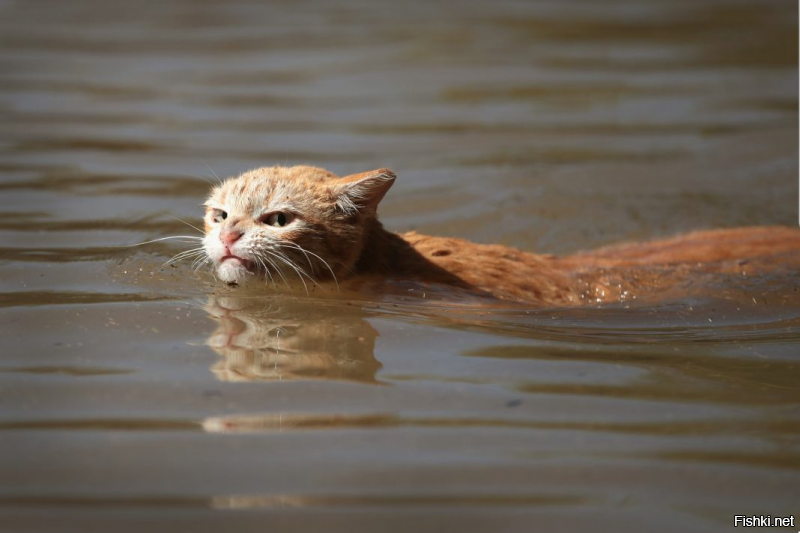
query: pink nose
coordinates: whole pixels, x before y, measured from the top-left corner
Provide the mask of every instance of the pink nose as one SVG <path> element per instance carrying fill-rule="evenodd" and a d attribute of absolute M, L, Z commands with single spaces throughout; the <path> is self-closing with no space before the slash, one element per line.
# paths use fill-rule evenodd
<path fill-rule="evenodd" d="M 232 231 L 225 231 L 220 234 L 220 239 L 228 248 L 232 246 L 243 234 L 239 231 L 234 230 Z"/>

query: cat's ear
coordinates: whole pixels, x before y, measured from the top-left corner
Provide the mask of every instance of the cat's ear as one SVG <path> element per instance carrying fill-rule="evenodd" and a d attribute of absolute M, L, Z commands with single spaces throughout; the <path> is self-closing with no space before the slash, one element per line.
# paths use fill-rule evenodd
<path fill-rule="evenodd" d="M 336 184 L 332 187 L 332 191 L 336 198 L 336 204 L 343 212 L 350 213 L 355 211 L 364 212 L 374 212 L 385 194 L 391 187 L 396 177 L 392 171 L 385 168 L 351 175 L 336 180 Z"/>

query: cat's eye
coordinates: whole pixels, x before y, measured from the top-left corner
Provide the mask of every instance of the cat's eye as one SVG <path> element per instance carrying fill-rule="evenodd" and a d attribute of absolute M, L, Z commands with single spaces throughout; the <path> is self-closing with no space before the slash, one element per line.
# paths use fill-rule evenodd
<path fill-rule="evenodd" d="M 227 218 L 227 214 L 225 211 L 218 209 L 213 209 L 212 214 L 212 220 L 216 223 L 220 223 Z"/>
<path fill-rule="evenodd" d="M 281 227 L 285 226 L 291 222 L 294 218 L 292 214 L 283 212 L 275 212 L 266 216 L 262 221 L 266 224 L 270 226 L 277 227 Z"/>

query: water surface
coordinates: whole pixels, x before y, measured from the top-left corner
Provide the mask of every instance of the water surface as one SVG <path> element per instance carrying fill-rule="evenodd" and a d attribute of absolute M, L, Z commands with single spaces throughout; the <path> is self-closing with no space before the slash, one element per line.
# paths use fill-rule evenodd
<path fill-rule="evenodd" d="M 0 2 L 0 333 L 0 529 L 12 531 L 260 531 L 269 526 L 290 530 L 595 531 L 721 531 L 732 527 L 734 514 L 797 515 L 800 450 L 800 304 L 798 275 L 722 278 L 681 300 L 652 304 L 579 309 L 488 309 L 412 293 L 360 298 L 223 289 L 187 265 L 163 266 L 181 245 L 122 246 L 175 234 L 191 235 L 210 181 L 264 165 L 310 163 L 344 174 L 389 166 L 400 176 L 379 210 L 386 226 L 556 253 L 704 228 L 797 223 L 797 10 L 783 1 L 515 2 L 292 4 L 175 2 L 143 5 L 82 0 L 71 2 Z"/>

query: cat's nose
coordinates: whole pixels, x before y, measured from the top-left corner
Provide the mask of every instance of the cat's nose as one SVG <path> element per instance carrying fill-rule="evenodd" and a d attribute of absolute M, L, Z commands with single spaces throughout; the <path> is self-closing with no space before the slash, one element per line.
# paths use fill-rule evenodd
<path fill-rule="evenodd" d="M 228 247 L 230 247 L 242 236 L 242 232 L 235 230 L 231 230 L 227 231 L 220 232 L 220 238 L 223 243 Z"/>

